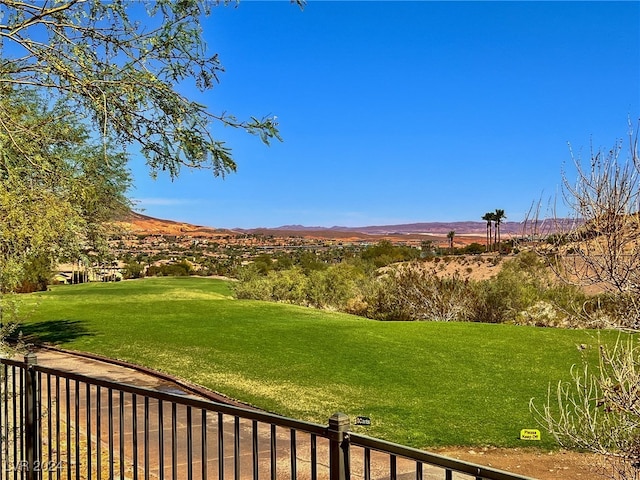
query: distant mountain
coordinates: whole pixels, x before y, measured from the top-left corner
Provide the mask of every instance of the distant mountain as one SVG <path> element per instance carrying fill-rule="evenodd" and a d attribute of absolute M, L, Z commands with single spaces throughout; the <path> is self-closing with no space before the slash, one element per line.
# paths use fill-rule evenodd
<path fill-rule="evenodd" d="M 195 225 L 183 222 L 156 218 L 148 216 L 135 212 L 131 212 L 121 219 L 119 223 L 125 226 L 125 228 L 133 233 L 147 235 L 161 235 L 182 236 L 189 235 L 193 236 L 216 237 L 226 235 L 236 235 L 236 232 L 226 229 L 218 229 L 210 227 Z"/>
<path fill-rule="evenodd" d="M 322 238 L 346 238 L 356 236 L 376 236 L 399 237 L 408 235 L 412 236 L 437 237 L 446 236 L 448 232 L 454 231 L 457 237 L 464 236 L 485 238 L 486 232 L 486 221 L 430 222 L 426 222 L 403 224 L 353 227 L 337 226 L 329 227 L 294 225 L 285 225 L 273 228 L 233 229 L 224 229 L 195 225 L 183 222 L 154 218 L 132 211 L 128 216 L 120 221 L 131 231 L 140 234 L 208 236 L 219 236 L 245 234 L 253 234 L 283 236 L 310 236 Z M 521 222 L 507 222 L 500 223 L 501 234 L 505 236 L 524 234 L 525 225 Z M 553 223 L 551 228 L 541 228 L 548 233 L 555 230 Z M 564 227 L 569 226 L 569 220 L 560 220 Z"/>
<path fill-rule="evenodd" d="M 486 231 L 486 222 L 467 221 L 465 222 L 426 222 L 406 224 L 373 226 L 351 227 L 338 226 L 328 227 L 308 227 L 300 225 L 286 225 L 278 227 L 266 229 L 262 228 L 241 230 L 248 233 L 255 233 L 267 230 L 271 231 L 304 232 L 349 232 L 366 234 L 371 235 L 389 235 L 420 234 L 445 235 L 451 231 L 455 231 L 457 235 L 485 235 Z M 502 233 L 507 235 L 516 234 L 522 234 L 524 225 L 520 222 L 502 222 L 500 228 Z"/>

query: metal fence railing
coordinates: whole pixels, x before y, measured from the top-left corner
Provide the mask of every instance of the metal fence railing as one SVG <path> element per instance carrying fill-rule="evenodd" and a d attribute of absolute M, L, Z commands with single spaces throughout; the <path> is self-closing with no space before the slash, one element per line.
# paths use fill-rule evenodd
<path fill-rule="evenodd" d="M 201 399 L 191 395 L 180 395 L 121 384 L 37 365 L 35 356 L 29 354 L 24 362 L 0 358 L 1 392 L 0 419 L 0 480 L 75 480 L 86 479 L 109 480 L 184 480 L 261 480 L 358 480 L 440 479 L 525 480 L 525 477 L 440 456 L 349 432 L 350 420 L 345 414 L 334 414 L 326 425 L 299 421 L 254 410 L 236 407 Z"/>

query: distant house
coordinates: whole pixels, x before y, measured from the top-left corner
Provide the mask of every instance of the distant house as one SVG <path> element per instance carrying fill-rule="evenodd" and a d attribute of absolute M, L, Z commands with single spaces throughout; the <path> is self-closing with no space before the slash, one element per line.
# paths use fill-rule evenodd
<path fill-rule="evenodd" d="M 58 265 L 58 268 L 53 277 L 53 282 L 59 284 L 74 284 L 92 282 L 100 282 L 119 281 L 123 279 L 122 269 L 124 268 L 124 263 L 119 262 L 111 266 L 102 266 L 98 267 L 90 266 L 85 266 L 71 263 Z"/>
<path fill-rule="evenodd" d="M 53 276 L 52 283 L 55 284 L 59 284 L 57 285 L 66 284 L 71 284 L 73 279 L 73 275 L 69 273 L 65 272 L 58 272 Z"/>

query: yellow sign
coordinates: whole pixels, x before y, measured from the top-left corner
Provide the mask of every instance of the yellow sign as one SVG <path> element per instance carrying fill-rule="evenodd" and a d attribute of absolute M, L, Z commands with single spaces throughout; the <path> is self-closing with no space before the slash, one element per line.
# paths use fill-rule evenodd
<path fill-rule="evenodd" d="M 520 433 L 520 439 L 523 440 L 533 440 L 540 441 L 541 439 L 541 435 L 539 430 L 533 429 L 522 429 Z"/>

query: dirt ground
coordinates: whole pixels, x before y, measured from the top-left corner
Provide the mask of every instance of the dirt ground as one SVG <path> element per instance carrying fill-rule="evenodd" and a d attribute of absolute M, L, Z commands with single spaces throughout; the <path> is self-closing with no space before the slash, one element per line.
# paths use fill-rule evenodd
<path fill-rule="evenodd" d="M 482 465 L 541 480 L 606 479 L 597 473 L 598 458 L 594 455 L 564 451 L 544 452 L 533 449 L 510 449 L 488 448 L 475 449 L 463 448 L 443 448 L 433 452 L 441 455 Z"/>

